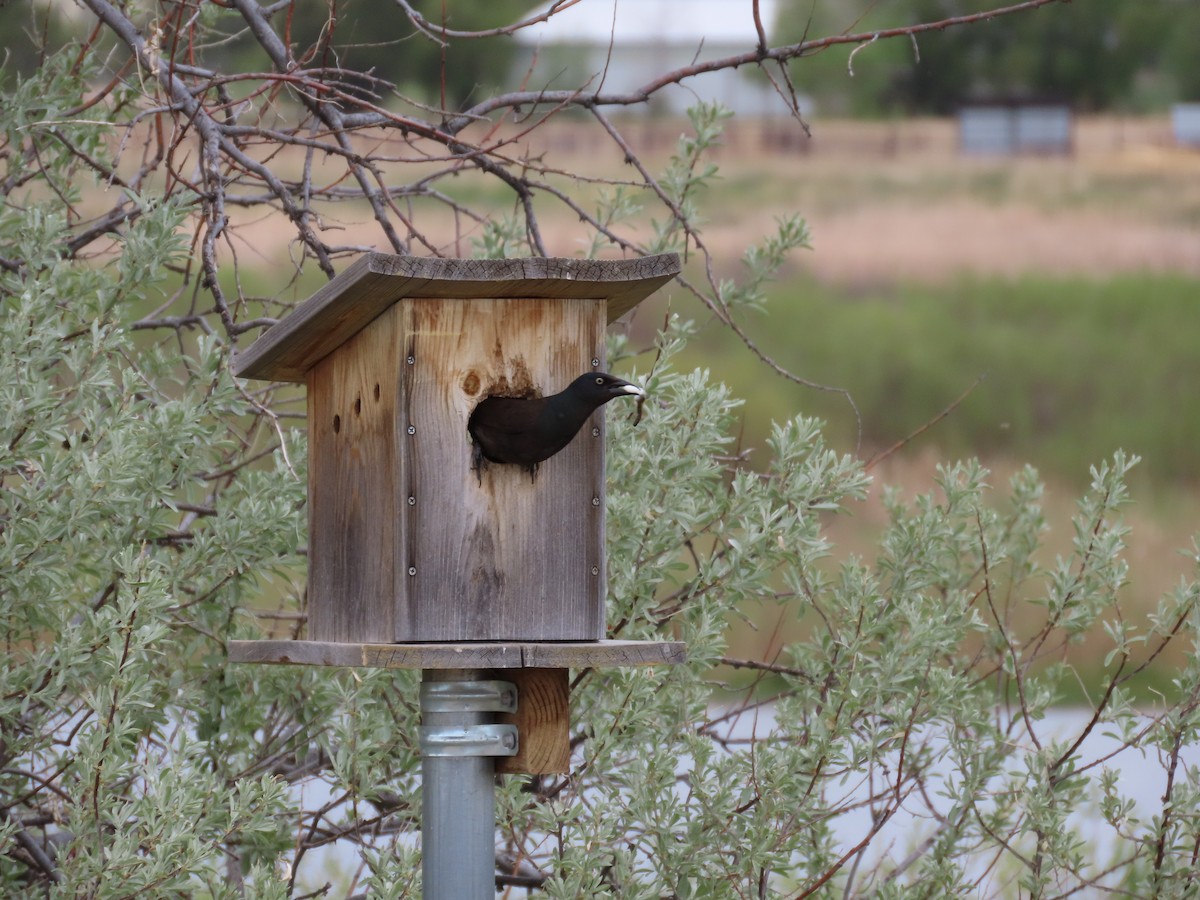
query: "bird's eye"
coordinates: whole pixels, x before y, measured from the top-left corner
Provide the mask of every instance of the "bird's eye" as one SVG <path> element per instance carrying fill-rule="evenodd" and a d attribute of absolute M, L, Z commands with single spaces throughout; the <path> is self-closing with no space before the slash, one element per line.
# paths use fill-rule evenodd
<path fill-rule="evenodd" d="M 605 380 L 601 377 L 597 377 L 594 382 L 598 385 L 603 385 Z"/>

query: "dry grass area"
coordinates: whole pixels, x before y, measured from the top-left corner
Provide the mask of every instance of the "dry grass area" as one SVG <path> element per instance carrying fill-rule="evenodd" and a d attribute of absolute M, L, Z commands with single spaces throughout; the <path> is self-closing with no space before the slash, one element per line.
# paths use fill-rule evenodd
<path fill-rule="evenodd" d="M 724 182 L 714 188 L 705 240 L 723 256 L 736 258 L 751 236 L 769 230 L 776 216 L 796 212 L 808 220 L 815 250 L 797 263 L 821 279 L 839 283 L 885 283 L 896 279 L 941 280 L 965 273 L 1011 276 L 1032 272 L 1104 276 L 1120 272 L 1167 271 L 1200 275 L 1200 152 L 1172 146 L 1166 121 L 1098 118 L 1079 121 L 1071 157 L 966 158 L 958 152 L 954 122 L 946 120 L 923 120 L 894 123 L 814 122 L 811 149 L 808 153 L 754 152 L 762 142 L 753 135 L 735 135 L 728 152 L 718 155 Z"/>
<path fill-rule="evenodd" d="M 705 240 L 721 267 L 732 266 L 749 243 L 771 229 L 778 216 L 800 214 L 809 222 L 815 252 L 798 257 L 795 265 L 830 282 L 879 284 L 898 279 L 940 280 L 966 272 L 1012 276 L 1028 272 L 1105 275 L 1133 271 L 1172 271 L 1200 275 L 1200 152 L 1172 147 L 1167 120 L 1080 119 L 1072 157 L 969 158 L 959 154 L 952 120 L 907 120 L 895 122 L 814 121 L 807 149 L 784 146 L 775 132 L 786 126 L 794 138 L 798 125 L 774 126 L 768 135 L 761 124 L 731 126 L 715 159 L 721 175 L 700 200 Z M 553 122 L 512 147 L 512 156 L 536 157 L 558 171 L 635 182 L 636 174 L 612 143 L 598 140 L 595 127 Z M 470 255 L 480 226 L 430 204 L 415 206 L 424 233 L 446 255 Z M 321 221 L 332 244 L 378 246 L 381 235 L 365 204 L 350 203 L 328 211 Z M 660 172 L 686 123 L 624 123 L 624 134 L 653 172 Z M 241 246 L 248 257 L 273 265 L 287 264 L 291 234 L 273 219 L 241 223 Z M 580 254 L 589 234 L 570 211 L 548 202 L 542 206 L 542 232 L 552 255 Z M 514 197 L 508 189 L 469 172 L 437 186 L 473 206 L 512 210 Z M 395 169 L 397 179 L 412 180 L 441 166 L 406 162 Z M 591 209 L 598 189 L 557 180 Z M 326 176 L 331 182 L 341 176 L 330 160 Z M 358 139 L 377 148 L 380 142 L 365 134 Z M 411 152 L 397 143 L 396 158 Z M 631 223 L 626 233 L 637 235 L 640 225 Z"/>
<path fill-rule="evenodd" d="M 893 280 L 941 280 L 966 273 L 1012 277 L 1034 272 L 1102 277 L 1120 272 L 1153 271 L 1185 272 L 1200 275 L 1200 230 L 1176 228 L 1152 221 L 1095 210 L 1044 211 L 1022 201 L 992 207 L 976 202 L 950 201 L 929 203 L 899 202 L 871 210 L 861 209 L 812 216 L 814 254 L 805 260 L 805 267 L 821 279 L 841 283 L 878 283 Z"/>

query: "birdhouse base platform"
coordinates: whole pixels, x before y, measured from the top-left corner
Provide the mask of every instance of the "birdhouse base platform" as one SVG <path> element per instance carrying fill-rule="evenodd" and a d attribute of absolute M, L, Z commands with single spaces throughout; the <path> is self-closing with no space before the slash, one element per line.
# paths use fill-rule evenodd
<path fill-rule="evenodd" d="M 229 662 L 244 663 L 421 669 L 491 669 L 625 667 L 681 664 L 686 661 L 686 646 L 683 642 L 619 640 L 572 642 L 359 643 L 299 640 L 233 640 L 228 645 Z"/>

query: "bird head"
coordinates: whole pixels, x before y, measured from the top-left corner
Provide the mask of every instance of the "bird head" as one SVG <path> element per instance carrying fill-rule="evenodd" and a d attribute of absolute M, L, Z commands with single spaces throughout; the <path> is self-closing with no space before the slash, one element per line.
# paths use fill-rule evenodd
<path fill-rule="evenodd" d="M 647 396 L 645 391 L 637 385 L 603 372 L 591 372 L 580 376 L 569 386 L 566 392 L 574 398 L 585 400 L 594 407 L 598 407 L 618 397 L 631 396 L 643 399 Z"/>

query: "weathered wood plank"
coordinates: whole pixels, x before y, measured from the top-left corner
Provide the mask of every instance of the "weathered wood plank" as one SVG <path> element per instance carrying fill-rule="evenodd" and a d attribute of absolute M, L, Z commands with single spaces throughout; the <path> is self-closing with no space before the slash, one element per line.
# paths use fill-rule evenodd
<path fill-rule="evenodd" d="M 537 396 L 558 392 L 580 374 L 604 367 L 603 300 L 584 300 L 565 305 L 548 299 L 471 299 L 456 303 L 409 298 L 398 305 L 405 317 L 406 353 L 414 362 L 403 366 L 402 409 L 398 425 L 407 480 L 403 524 L 396 555 L 407 574 L 397 591 L 396 641 L 596 640 L 604 635 L 605 619 L 603 411 L 598 411 L 565 450 L 541 464 L 534 480 L 522 467 L 488 464 L 477 478 L 466 423 L 476 404 L 489 395 Z"/>
<path fill-rule="evenodd" d="M 512 714 L 501 713 L 496 717 L 500 723 L 517 725 L 519 737 L 518 753 L 511 757 L 496 757 L 495 766 L 497 774 L 539 774 L 566 773 L 570 771 L 569 698 L 568 668 L 521 668 L 507 672 L 502 676 L 516 685 L 518 694 L 517 712 Z"/>
<path fill-rule="evenodd" d="M 532 643 L 525 646 L 523 660 L 524 666 L 555 668 L 622 667 L 682 664 L 686 662 L 686 645 L 682 642 L 636 641 L 607 640 L 592 644 L 559 642 Z"/>
<path fill-rule="evenodd" d="M 302 382 L 306 371 L 402 297 L 454 299 L 519 297 L 541 299 L 598 299 L 606 302 L 606 321 L 613 322 L 680 272 L 679 256 L 669 254 L 626 260 L 598 260 L 547 258 L 491 260 L 422 258 L 369 252 L 360 257 L 234 358 L 234 372 L 242 377 Z"/>
<path fill-rule="evenodd" d="M 398 492 L 403 461 L 398 457 L 396 431 L 401 344 L 398 312 L 394 307 L 378 318 L 377 324 L 354 335 L 337 353 L 324 358 L 308 373 L 309 495 L 309 637 L 316 640 L 393 640 Z"/>
<path fill-rule="evenodd" d="M 242 663 L 426 669 L 462 668 L 554 668 L 621 667 L 681 664 L 686 661 L 686 646 L 681 642 L 607 640 L 592 642 L 536 643 L 529 642 L 407 643 L 402 644 L 351 642 L 344 643 L 300 640 L 235 640 L 228 643 L 229 662 Z"/>

